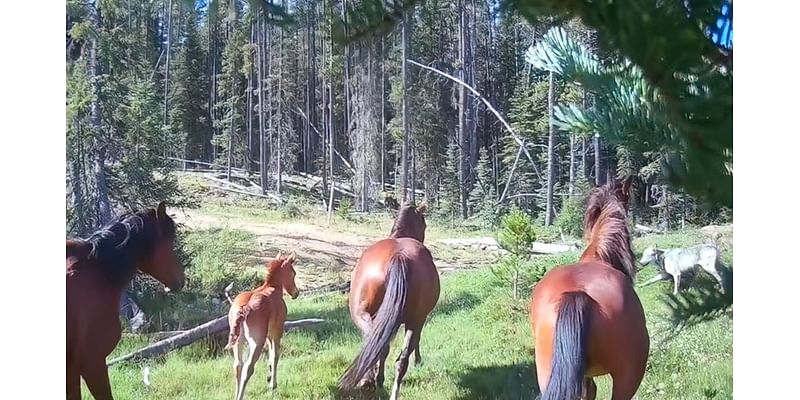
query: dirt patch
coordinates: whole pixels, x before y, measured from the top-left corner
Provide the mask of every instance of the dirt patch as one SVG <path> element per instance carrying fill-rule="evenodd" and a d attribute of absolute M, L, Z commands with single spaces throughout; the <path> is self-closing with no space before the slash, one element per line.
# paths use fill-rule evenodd
<path fill-rule="evenodd" d="M 226 228 L 239 229 L 255 234 L 258 248 L 254 249 L 250 258 L 254 266 L 259 265 L 280 252 L 286 253 L 295 252 L 298 259 L 296 271 L 298 288 L 307 289 L 346 282 L 349 278 L 350 272 L 365 248 L 380 238 L 376 237 L 368 237 L 319 225 L 291 222 L 257 222 L 243 218 L 235 219 L 196 210 L 186 210 L 175 214 L 175 221 L 195 229 Z"/>

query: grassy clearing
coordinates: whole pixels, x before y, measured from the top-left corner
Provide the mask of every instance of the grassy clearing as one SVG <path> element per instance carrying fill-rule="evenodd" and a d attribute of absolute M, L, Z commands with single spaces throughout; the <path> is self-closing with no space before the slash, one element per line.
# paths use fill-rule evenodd
<path fill-rule="evenodd" d="M 487 270 L 457 272 L 444 278 L 440 301 L 423 333 L 421 345 L 423 366 L 410 368 L 401 395 L 407 399 L 530 399 L 537 391 L 533 361 L 531 336 L 527 321 L 527 293 L 523 293 L 523 301 L 511 300 L 509 287 Z M 726 317 L 688 329 L 672 341 L 662 342 L 667 325 L 666 311 L 659 297 L 669 291 L 671 283 L 663 282 L 638 290 L 647 314 L 652 347 L 648 371 L 637 395 L 638 399 L 732 399 L 732 320 Z M 282 357 L 279 365 L 277 393 L 269 393 L 266 382 L 268 364 L 261 358 L 247 391 L 247 398 L 304 399 L 333 399 L 333 388 L 338 378 L 355 355 L 360 345 L 360 338 L 349 318 L 345 295 L 329 295 L 310 299 L 287 300 L 290 318 L 321 317 L 329 321 L 321 326 L 290 332 L 284 337 Z M 160 359 L 145 362 L 151 369 L 150 388 L 142 385 L 142 364 L 128 364 L 112 367 L 110 371 L 115 397 L 119 399 L 228 399 L 233 396 L 234 386 L 231 355 L 220 351 L 223 339 L 213 339 L 178 350 Z M 635 240 L 637 256 L 647 244 L 656 243 L 663 247 L 694 244 L 699 240 L 696 233 L 681 232 L 649 237 Z M 141 337 L 125 338 L 112 357 L 142 346 L 148 342 Z M 599 389 L 598 398 L 610 398 L 610 378 L 597 379 Z M 638 281 L 644 281 L 655 273 L 650 266 L 641 272 Z M 393 380 L 393 361 L 387 364 L 387 388 Z M 399 350 L 400 341 L 397 337 L 388 360 L 394 360 Z M 565 262 L 565 255 L 540 262 Z M 727 248 L 723 255 L 730 264 L 730 252 Z"/>

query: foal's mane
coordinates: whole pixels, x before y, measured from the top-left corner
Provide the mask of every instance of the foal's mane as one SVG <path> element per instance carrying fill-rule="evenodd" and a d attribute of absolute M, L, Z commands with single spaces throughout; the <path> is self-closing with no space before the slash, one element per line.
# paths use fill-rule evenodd
<path fill-rule="evenodd" d="M 125 213 L 84 240 L 92 246 L 88 257 L 98 263 L 109 281 L 117 285 L 124 285 L 131 279 L 136 270 L 138 261 L 151 255 L 158 241 L 175 237 L 176 231 L 175 223 L 169 218 L 164 221 L 159 221 L 156 216 L 156 209 L 151 208 L 143 210 Z"/>
<path fill-rule="evenodd" d="M 262 288 L 268 287 L 270 283 L 273 283 L 272 280 L 277 274 L 285 261 L 287 260 L 287 257 L 281 257 L 270 260 L 267 264 L 267 270 Z"/>
<path fill-rule="evenodd" d="M 412 237 L 414 230 L 414 225 L 418 223 L 419 217 L 415 206 L 411 205 L 405 205 L 400 210 L 391 230 L 390 235 L 391 238 Z"/>
<path fill-rule="evenodd" d="M 584 218 L 584 240 L 589 244 L 581 258 L 594 257 L 606 262 L 623 273 L 633 282 L 636 271 L 626 219 L 627 211 L 626 205 L 617 197 L 617 189 L 609 185 L 604 185 L 593 189 L 589 197 Z"/>

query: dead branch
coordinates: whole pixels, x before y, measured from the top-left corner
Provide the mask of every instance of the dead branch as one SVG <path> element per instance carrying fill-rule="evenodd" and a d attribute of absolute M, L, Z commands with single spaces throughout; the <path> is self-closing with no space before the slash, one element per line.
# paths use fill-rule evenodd
<path fill-rule="evenodd" d="M 242 194 L 268 199 L 274 202 L 279 205 L 282 204 L 282 200 L 274 195 L 265 195 L 257 193 L 230 188 L 226 188 L 221 186 L 215 186 L 214 188 L 216 189 Z"/>
<path fill-rule="evenodd" d="M 409 59 L 405 60 L 410 63 L 441 75 L 457 83 L 466 88 L 482 101 L 486 106 L 500 121 L 510 133 L 517 144 L 522 147 L 524 153 L 533 166 L 535 172 L 540 179 L 542 179 L 535 162 L 526 147 L 525 140 L 520 138 L 514 131 L 510 125 L 485 97 L 484 97 L 475 89 L 461 80 L 435 68 L 430 67 Z"/>
<path fill-rule="evenodd" d="M 441 242 L 453 247 L 464 248 L 476 248 L 481 250 L 502 251 L 496 239 L 492 237 L 481 237 L 477 238 L 467 238 L 445 239 L 441 240 Z M 571 244 L 559 244 L 534 242 L 531 246 L 530 251 L 534 254 L 557 254 L 572 251 L 577 249 L 575 245 Z"/>
<path fill-rule="evenodd" d="M 297 110 L 302 117 L 307 121 L 314 131 L 321 139 L 325 139 L 323 136 L 315 126 L 314 124 L 310 122 L 308 118 L 299 106 Z M 349 169 L 355 174 L 357 173 L 356 171 L 338 151 L 334 148 L 335 153 L 345 165 Z"/>
<path fill-rule="evenodd" d="M 109 361 L 108 366 L 133 359 L 137 360 L 155 357 L 195 342 L 203 338 L 227 331 L 229 329 L 228 316 L 226 315 L 205 323 L 194 328 L 160 341 L 136 351 Z M 314 318 L 294 321 L 287 321 L 284 325 L 284 331 L 288 331 L 292 329 L 302 327 L 314 325 L 324 322 L 323 319 Z"/>

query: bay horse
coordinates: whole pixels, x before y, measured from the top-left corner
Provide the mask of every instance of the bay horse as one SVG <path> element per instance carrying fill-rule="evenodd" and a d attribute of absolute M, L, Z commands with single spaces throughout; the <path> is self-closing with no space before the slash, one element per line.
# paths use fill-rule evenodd
<path fill-rule="evenodd" d="M 265 343 L 269 343 L 270 374 L 268 380 L 271 391 L 277 388 L 277 366 L 280 349 L 280 343 L 284 330 L 284 325 L 287 315 L 287 308 L 282 296 L 285 293 L 296 299 L 299 293 L 295 283 L 294 254 L 284 258 L 279 252 L 276 258 L 268 262 L 264 284 L 254 290 L 241 293 L 232 300 L 229 312 L 229 341 L 224 350 L 233 349 L 234 365 L 236 380 L 236 400 L 243 399 L 246 386 L 254 371 L 255 364 L 262 353 Z M 242 364 L 243 343 L 240 339 L 242 334 L 248 345 L 247 360 Z"/>
<path fill-rule="evenodd" d="M 388 239 L 380 240 L 364 250 L 352 273 L 351 286 L 348 302 L 351 318 L 362 334 L 364 346 L 338 382 L 341 390 L 351 390 L 356 387 L 382 387 L 384 382 L 384 364 L 389 351 L 389 344 L 401 325 L 406 326 L 403 348 L 396 361 L 396 373 L 391 395 L 392 400 L 397 399 L 402 381 L 407 370 L 410 356 L 413 350 L 417 366 L 421 363 L 419 348 L 422 328 L 429 314 L 437 304 L 440 292 L 439 276 L 430 252 L 424 244 L 426 226 L 425 219 L 426 205 L 417 206 L 406 204 L 399 212 Z"/>
<path fill-rule="evenodd" d="M 549 271 L 533 290 L 530 306 L 530 324 L 535 338 L 534 342 L 537 377 L 543 400 L 572 400 L 580 398 L 592 400 L 597 396 L 593 377 L 610 374 L 612 378 L 612 400 L 629 400 L 634 396 L 644 376 L 650 345 L 643 307 L 634 289 L 633 282 L 636 270 L 626 220 L 628 199 L 632 176 L 620 182 L 613 182 L 593 189 L 588 199 L 584 220 L 584 238 L 588 245 L 576 264 L 559 266 Z"/>
<path fill-rule="evenodd" d="M 180 263 L 174 249 L 176 234 L 176 224 L 166 213 L 166 207 L 162 201 L 155 209 L 151 208 L 122 215 L 84 240 L 66 240 L 66 333 L 67 347 L 66 361 L 67 399 L 79 400 L 81 396 L 81 376 L 95 400 L 113 400 L 107 371 L 106 358 L 118 344 L 121 336 L 121 329 L 118 309 L 122 292 L 135 275 L 137 269 L 156 278 L 170 290 L 177 291 L 183 287 L 185 280 L 184 269 Z"/>

